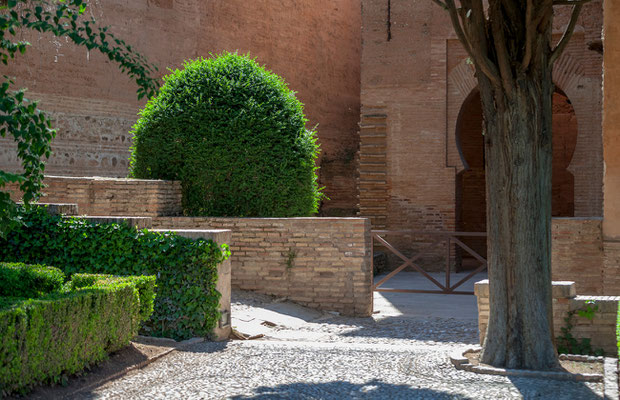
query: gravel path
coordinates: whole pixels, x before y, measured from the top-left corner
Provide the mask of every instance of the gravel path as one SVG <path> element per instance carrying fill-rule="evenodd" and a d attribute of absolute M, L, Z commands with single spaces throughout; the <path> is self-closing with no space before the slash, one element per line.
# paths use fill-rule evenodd
<path fill-rule="evenodd" d="M 462 321 L 433 319 L 423 320 L 391 317 L 358 319 L 324 315 L 297 328 L 300 333 L 295 340 L 278 339 L 279 332 L 286 331 L 287 327 L 275 326 L 273 337 L 265 340 L 196 344 L 182 352 L 177 352 L 140 370 L 100 387 L 89 393 L 83 393 L 77 398 L 126 399 L 218 399 L 222 398 L 241 399 L 518 399 L 601 399 L 602 384 L 589 384 L 522 378 L 512 378 L 475 374 L 455 370 L 447 359 L 450 352 L 477 341 L 476 327 Z M 273 301 L 268 298 L 240 298 L 234 307 L 260 307 L 262 301 Z M 304 332 L 313 340 L 303 340 Z"/>

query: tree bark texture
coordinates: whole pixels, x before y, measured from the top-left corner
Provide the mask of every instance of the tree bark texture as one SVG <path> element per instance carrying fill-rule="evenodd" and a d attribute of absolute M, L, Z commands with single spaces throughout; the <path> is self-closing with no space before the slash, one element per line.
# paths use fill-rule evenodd
<path fill-rule="evenodd" d="M 510 0 L 489 0 L 486 10 L 482 0 L 433 0 L 449 12 L 454 28 L 475 66 L 482 102 L 485 131 L 488 258 L 490 301 L 490 316 L 480 361 L 499 367 L 545 370 L 558 367 L 558 359 L 554 343 L 552 304 L 551 258 L 552 97 L 553 93 L 552 67 L 570 38 L 582 6 L 587 0 Z M 573 5 L 572 18 L 561 41 L 554 47 L 551 42 L 553 5 Z"/>
<path fill-rule="evenodd" d="M 551 268 L 551 181 L 552 161 L 551 102 L 553 90 L 550 71 L 538 71 L 543 80 L 522 79 L 515 86 L 510 97 L 500 104 L 490 92 L 482 96 L 485 116 L 485 126 L 487 213 L 490 297 L 490 314 L 486 338 L 483 348 L 482 361 L 488 364 L 510 368 L 549 369 L 557 366 L 557 357 L 554 345 L 553 332 Z"/>

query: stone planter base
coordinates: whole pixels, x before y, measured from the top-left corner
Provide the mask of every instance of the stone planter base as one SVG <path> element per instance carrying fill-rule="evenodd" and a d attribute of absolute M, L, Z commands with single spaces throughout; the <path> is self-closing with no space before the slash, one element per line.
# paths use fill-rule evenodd
<path fill-rule="evenodd" d="M 497 368 L 486 365 L 473 365 L 465 355 L 469 353 L 480 351 L 481 347 L 476 347 L 455 352 L 450 356 L 450 360 L 457 369 L 482 374 L 505 376 L 513 376 L 546 379 L 562 380 L 586 382 L 604 382 L 606 398 L 613 399 L 618 399 L 618 363 L 616 359 L 612 358 L 580 356 L 581 355 L 562 355 L 559 357 L 563 360 L 587 362 L 596 362 L 604 365 L 604 375 L 598 374 L 575 374 L 567 372 L 525 370 Z"/>

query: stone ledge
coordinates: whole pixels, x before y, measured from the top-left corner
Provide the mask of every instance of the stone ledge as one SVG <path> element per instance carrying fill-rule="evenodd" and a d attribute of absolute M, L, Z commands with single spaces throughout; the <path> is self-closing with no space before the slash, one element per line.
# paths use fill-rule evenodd
<path fill-rule="evenodd" d="M 162 183 L 176 185 L 181 185 L 180 181 L 175 181 L 152 179 L 145 179 L 123 178 L 113 177 L 91 176 L 71 176 L 49 175 L 45 175 L 44 179 L 49 180 L 80 181 L 78 180 L 87 181 L 99 181 L 118 182 L 143 183 L 141 182 L 152 183 Z"/>
<path fill-rule="evenodd" d="M 618 359 L 607 357 L 604 361 L 604 398 L 607 400 L 618 400 L 619 398 Z"/>
<path fill-rule="evenodd" d="M 161 233 L 171 232 L 184 237 L 192 239 L 209 239 L 213 240 L 215 236 L 232 232 L 228 229 L 153 229 L 150 231 Z"/>
<path fill-rule="evenodd" d="M 51 215 L 59 215 L 74 216 L 78 215 L 78 204 L 72 203 L 46 203 L 38 202 L 33 204 L 34 206 L 47 207 L 47 212 Z M 17 204 L 23 205 L 23 202 L 19 201 L 18 200 Z"/>
<path fill-rule="evenodd" d="M 514 369 L 497 368 L 489 366 L 482 366 L 471 364 L 465 354 L 473 352 L 480 351 L 481 347 L 475 347 L 464 350 L 456 351 L 449 356 L 450 360 L 456 369 L 481 374 L 504 376 L 509 376 L 570 381 L 585 382 L 605 382 L 609 379 L 616 379 L 616 388 L 617 386 L 617 374 L 613 377 L 607 377 L 608 368 L 605 368 L 605 375 L 595 374 L 574 374 L 567 372 L 545 371 L 524 370 Z M 583 361 L 579 356 L 575 357 L 571 355 L 564 355 L 563 359 L 573 361 Z"/>
<path fill-rule="evenodd" d="M 557 299 L 563 298 L 570 299 L 577 297 L 576 291 L 576 287 L 575 282 L 569 281 L 552 281 L 552 298 Z M 474 288 L 474 292 L 477 297 L 489 298 L 489 280 L 485 279 L 475 283 Z"/>
<path fill-rule="evenodd" d="M 149 229 L 152 225 L 152 217 L 145 217 L 103 216 L 82 216 L 80 217 L 88 221 L 88 222 L 100 224 L 109 224 L 113 223 L 120 224 L 125 224 L 131 227 L 134 227 L 138 229 Z"/>
<path fill-rule="evenodd" d="M 618 304 L 620 301 L 620 296 L 581 296 L 581 295 L 570 300 L 570 309 L 573 310 L 583 309 L 588 301 L 594 301 L 598 309 L 597 314 L 606 313 L 610 313 L 616 315 L 618 311 Z"/>

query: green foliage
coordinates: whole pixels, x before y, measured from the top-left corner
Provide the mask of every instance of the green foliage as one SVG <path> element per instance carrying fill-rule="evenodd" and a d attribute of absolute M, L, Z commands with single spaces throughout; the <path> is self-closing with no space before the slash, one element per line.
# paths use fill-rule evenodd
<path fill-rule="evenodd" d="M 564 319 L 566 326 L 561 328 L 562 334 L 561 336 L 557 337 L 557 347 L 558 353 L 563 354 L 590 355 L 601 356 L 605 355 L 603 349 L 593 349 L 591 343 L 591 338 L 584 338 L 578 339 L 573 336 L 572 331 L 574 324 L 574 316 L 577 315 L 592 321 L 598 311 L 598 306 L 595 301 L 587 301 L 584 309 L 573 310 L 569 311 Z"/>
<path fill-rule="evenodd" d="M 139 313 L 141 322 L 146 322 L 153 313 L 154 309 L 156 282 L 156 277 L 143 275 L 137 276 L 127 276 L 121 277 L 102 274 L 89 274 L 77 273 L 72 275 L 69 285 L 69 290 L 77 290 L 92 287 L 109 286 L 115 284 L 129 283 L 137 289 L 140 301 L 140 308 Z"/>
<path fill-rule="evenodd" d="M 123 224 L 92 224 L 81 218 L 65 218 L 49 215 L 44 208 L 19 211 L 24 224 L 10 233 L 5 240 L 0 237 L 0 261 L 18 261 L 59 266 L 67 275 L 82 272 L 118 275 L 157 275 L 157 295 L 154 306 L 154 313 L 142 329 L 149 335 L 183 339 L 199 336 L 205 337 L 211 333 L 219 318 L 219 294 L 216 289 L 217 275 L 217 265 L 230 255 L 227 244 L 220 247 L 212 241 L 188 239 L 172 233 L 160 233 L 136 230 Z M 77 276 L 78 287 L 84 283 Z"/>
<path fill-rule="evenodd" d="M 126 346 L 137 333 L 141 323 L 147 315 L 141 315 L 141 304 L 153 301 L 155 277 L 116 278 L 99 276 L 93 284 L 63 293 L 55 292 L 36 299 L 16 299 L 0 300 L 0 327 L 0 396 L 17 390 L 24 391 L 31 385 L 41 382 L 58 382 L 64 375 L 76 373 L 93 363 L 106 359 L 108 353 Z M 144 287 L 151 286 L 143 292 L 151 298 L 142 296 L 137 284 L 138 280 Z"/>
<path fill-rule="evenodd" d="M 17 263 L 0 263 L 0 296 L 5 297 L 14 297 L 35 298 L 56 291 L 60 290 L 65 280 L 65 276 L 63 272 L 56 268 L 37 265 L 29 265 Z"/>
<path fill-rule="evenodd" d="M 294 263 L 297 256 L 297 254 L 295 250 L 291 249 L 290 248 L 287 254 L 287 262 L 286 260 L 287 270 L 293 269 L 292 268 L 294 267 Z"/>
<path fill-rule="evenodd" d="M 0 61 L 5 65 L 17 55 L 25 53 L 30 43 L 20 39 L 22 30 L 30 30 L 67 38 L 77 45 L 84 46 L 90 50 L 96 49 L 113 61 L 138 84 L 138 98 L 154 96 L 158 88 L 158 82 L 149 76 L 156 69 L 122 40 L 108 32 L 109 28 L 97 26 L 95 21 L 84 16 L 87 5 L 87 0 L 10 0 L 0 4 Z M 0 83 L 0 137 L 11 135 L 17 143 L 17 155 L 22 167 L 22 172 L 18 173 L 0 172 L 0 190 L 8 183 L 18 183 L 23 194 L 23 200 L 26 205 L 38 199 L 42 186 L 43 175 L 45 166 L 43 158 L 49 158 L 51 153 L 50 142 L 55 136 L 56 132 L 52 127 L 50 118 L 37 109 L 37 103 L 28 100 L 23 89 L 15 91 L 11 90 L 12 80 L 5 75 Z M 0 237 L 20 224 L 16 205 L 10 198 L 8 193 L 0 191 Z"/>
<path fill-rule="evenodd" d="M 268 71 L 246 56 L 224 53 L 220 57 L 186 62 L 183 70 L 176 70 L 164 78 L 165 82 L 156 98 L 149 101 L 133 129 L 134 137 L 131 160 L 131 175 L 136 178 L 178 180 L 182 182 L 184 211 L 186 215 L 253 217 L 282 217 L 309 216 L 316 212 L 322 196 L 318 187 L 315 162 L 318 153 L 315 132 L 305 129 L 306 119 L 303 113 L 303 105 L 280 77 Z"/>
<path fill-rule="evenodd" d="M 620 359 L 620 304 L 619 302 L 619 307 L 617 324 L 617 328 L 616 332 L 617 336 L 618 358 Z"/>

